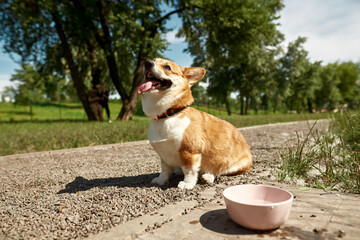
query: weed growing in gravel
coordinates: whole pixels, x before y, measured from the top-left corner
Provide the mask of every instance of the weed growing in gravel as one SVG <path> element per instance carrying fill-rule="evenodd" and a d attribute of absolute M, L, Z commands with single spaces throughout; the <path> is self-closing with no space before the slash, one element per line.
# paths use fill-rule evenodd
<path fill-rule="evenodd" d="M 345 189 L 351 189 L 355 187 L 360 194 L 360 111 L 352 114 L 344 110 L 343 114 L 337 117 L 334 126 L 334 130 L 338 136 L 341 136 L 341 145 L 344 150 L 344 154 L 343 154 L 345 170 L 341 177 L 343 181 Z"/>
<path fill-rule="evenodd" d="M 336 117 L 329 127 L 327 133 L 321 134 L 314 129 L 315 123 L 311 128 L 304 140 L 300 140 L 300 136 L 297 136 L 297 143 L 294 147 L 289 147 L 284 151 L 279 151 L 281 162 L 277 169 L 277 176 L 280 181 L 303 179 L 310 186 L 327 189 L 332 189 L 360 193 L 360 112 L 353 114 L 344 111 L 344 112 Z"/>
<path fill-rule="evenodd" d="M 295 147 L 288 147 L 286 153 L 280 152 L 280 157 L 282 160 L 282 164 L 279 166 L 278 177 L 282 182 L 288 178 L 292 179 L 300 177 L 307 177 L 307 173 L 311 168 L 313 164 L 313 158 L 316 152 L 312 149 L 305 149 L 306 145 L 309 141 L 311 133 L 316 123 L 316 121 L 305 138 L 302 142 L 297 132 L 296 131 L 297 137 L 297 143 Z"/>

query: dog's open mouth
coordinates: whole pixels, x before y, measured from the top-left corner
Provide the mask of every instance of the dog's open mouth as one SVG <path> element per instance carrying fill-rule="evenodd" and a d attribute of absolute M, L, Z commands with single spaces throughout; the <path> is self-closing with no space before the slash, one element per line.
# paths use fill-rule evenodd
<path fill-rule="evenodd" d="M 157 89 L 160 90 L 164 90 L 170 88 L 172 84 L 172 82 L 168 80 L 162 79 L 157 78 L 153 76 L 150 72 L 149 72 L 145 74 L 145 81 L 142 82 L 138 87 L 138 93 L 140 94 L 144 93 L 148 91 L 152 91 Z"/>

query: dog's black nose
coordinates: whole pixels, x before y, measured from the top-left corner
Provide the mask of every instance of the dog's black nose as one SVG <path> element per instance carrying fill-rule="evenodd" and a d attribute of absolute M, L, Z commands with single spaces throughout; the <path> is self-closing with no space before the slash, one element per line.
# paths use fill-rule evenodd
<path fill-rule="evenodd" d="M 155 64 L 154 61 L 150 60 L 146 60 L 144 66 L 145 64 L 145 70 L 149 71 Z"/>

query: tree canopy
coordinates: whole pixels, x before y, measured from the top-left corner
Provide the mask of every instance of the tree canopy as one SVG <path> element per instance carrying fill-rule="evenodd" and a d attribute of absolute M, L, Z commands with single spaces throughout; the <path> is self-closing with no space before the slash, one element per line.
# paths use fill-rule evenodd
<path fill-rule="evenodd" d="M 179 35 L 184 36 L 189 44 L 187 51 L 191 53 L 194 57 L 194 64 L 204 66 L 208 69 L 209 83 L 209 93 L 215 97 L 221 98 L 226 105 L 229 113 L 231 113 L 227 99 L 232 91 L 237 90 L 241 99 L 246 98 L 246 112 L 247 110 L 249 101 L 258 91 L 271 67 L 272 62 L 267 59 L 276 48 L 282 39 L 282 35 L 276 28 L 275 20 L 279 18 L 279 12 L 283 6 L 280 0 L 262 1 L 255 0 L 235 1 L 221 1 L 209 0 L 200 2 L 198 7 L 189 10 L 182 13 L 183 25 Z"/>
<path fill-rule="evenodd" d="M 194 85 L 194 94 L 197 102 L 205 102 L 205 97 L 219 105 L 225 104 L 229 115 L 233 110 L 235 100 L 230 97 L 237 95 L 237 106 L 242 114 L 247 114 L 250 107 L 256 111 L 260 109 L 276 111 L 280 110 L 311 111 L 315 108 L 335 108 L 339 103 L 359 106 L 359 65 L 351 62 L 335 63 L 324 65 L 320 62 L 311 62 L 304 47 L 307 38 L 301 37 L 290 43 L 285 50 L 280 45 L 283 40 L 283 34 L 277 28 L 280 11 L 284 6 L 281 0 L 238 0 L 228 1 L 206 0 L 138 0 L 134 1 L 90 0 L 37 1 L 31 0 L 3 0 L 0 4 L 0 40 L 4 40 L 4 50 L 12 56 L 20 55 L 22 68 L 12 78 L 20 83 L 17 91 L 18 101 L 37 101 L 37 95 L 25 89 L 32 88 L 40 95 L 51 100 L 61 97 L 61 92 L 72 90 L 81 102 L 90 121 L 96 119 L 88 101 L 88 94 L 91 87 L 103 84 L 120 95 L 122 103 L 117 120 L 127 120 L 131 119 L 139 98 L 136 90 L 143 77 L 142 71 L 144 61 L 149 58 L 160 57 L 169 44 L 164 37 L 168 30 L 166 22 L 172 15 L 177 14 L 183 23 L 178 35 L 184 37 L 188 45 L 187 51 L 194 57 L 193 65 L 206 67 L 208 86 L 206 90 Z"/>
<path fill-rule="evenodd" d="M 177 13 L 177 10 L 164 14 L 160 9 L 161 1 L 135 1 L 75 0 L 57 1 L 7 0 L 1 2 L 0 25 L 2 30 L 0 36 L 5 42 L 5 49 L 8 53 L 21 55 L 23 63 L 43 64 L 43 69 L 62 75 L 70 75 L 78 96 L 90 120 L 95 119 L 88 102 L 88 92 L 89 86 L 101 83 L 107 79 L 111 79 L 113 85 L 121 97 L 123 105 L 118 117 L 119 121 L 131 119 L 138 97 L 136 88 L 142 79 L 142 69 L 145 59 L 158 55 L 165 48 L 166 43 L 161 34 L 165 32 L 164 22 L 173 14 Z M 170 4 L 167 0 L 163 2 Z"/>

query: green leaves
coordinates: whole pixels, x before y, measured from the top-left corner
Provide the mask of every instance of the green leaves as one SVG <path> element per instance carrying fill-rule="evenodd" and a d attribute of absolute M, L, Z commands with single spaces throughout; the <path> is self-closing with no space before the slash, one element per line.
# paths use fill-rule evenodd
<path fill-rule="evenodd" d="M 50 74 L 50 75 L 42 73 L 33 66 L 27 64 L 23 64 L 21 69 L 15 69 L 16 73 L 11 76 L 11 81 L 16 81 L 17 88 L 12 90 L 16 103 L 22 105 L 29 105 L 32 103 L 39 103 L 48 100 L 56 101 L 60 98 L 65 99 L 66 90 L 65 89 L 67 85 L 66 79 L 56 75 Z"/>
<path fill-rule="evenodd" d="M 41 80 L 40 76 L 37 71 L 35 71 L 34 67 L 30 65 L 22 65 L 23 69 L 19 69 L 15 70 L 16 74 L 12 75 L 11 81 L 17 81 L 18 83 L 17 90 L 15 95 L 15 99 L 16 103 L 23 105 L 28 105 L 32 102 L 38 102 L 44 100 L 44 95 L 40 93 L 42 93 L 45 87 L 43 82 Z"/>
<path fill-rule="evenodd" d="M 325 107 L 334 108 L 340 103 L 349 103 L 352 107 L 360 104 L 360 85 L 355 83 L 359 77 L 359 66 L 352 63 L 338 63 L 334 65 L 320 66 L 320 62 L 311 63 L 304 48 L 305 38 L 300 37 L 289 45 L 282 55 L 279 43 L 283 40 L 283 36 L 278 30 L 276 20 L 283 5 L 281 0 L 234 0 L 230 1 L 208 0 L 172 0 L 154 1 L 138 0 L 134 1 L 74 0 L 66 0 L 59 2 L 41 0 L 37 1 L 3 0 L 0 5 L 0 39 L 4 41 L 5 52 L 22 57 L 19 63 L 28 63 L 42 67 L 41 75 L 47 76 L 51 73 L 55 78 L 43 77 L 39 78 L 49 89 L 54 86 L 56 77 L 72 79 L 76 88 L 73 92 L 83 103 L 86 110 L 86 93 L 92 85 L 101 83 L 119 93 L 124 102 L 137 98 L 135 90 L 142 77 L 141 70 L 144 59 L 159 57 L 169 44 L 164 37 L 168 30 L 166 22 L 172 15 L 177 14 L 181 17 L 183 25 L 178 34 L 179 37 L 184 37 L 188 43 L 187 51 L 194 57 L 193 65 L 206 67 L 209 84 L 209 94 L 215 104 L 226 104 L 229 110 L 231 102 L 230 94 L 235 92 L 240 103 L 245 106 L 241 111 L 253 108 L 272 109 L 275 113 L 278 109 L 302 111 Z M 46 94 L 53 95 L 57 93 L 47 90 Z M 134 109 L 137 101 L 132 101 L 134 106 L 126 108 Z M 55 19 L 57 21 L 60 28 L 56 29 Z M 63 34 L 62 39 L 58 30 Z"/>
<path fill-rule="evenodd" d="M 319 77 L 320 62 L 311 63 L 307 56 L 308 56 L 308 52 L 304 49 L 303 45 L 307 38 L 299 37 L 293 42 L 289 43 L 286 54 L 279 60 L 280 66 L 279 70 L 280 72 L 279 85 L 282 90 L 288 94 L 282 96 L 286 101 L 288 109 L 295 110 L 299 113 L 300 112 L 307 108 L 309 112 L 312 112 L 312 103 L 315 97 L 315 92 L 320 88 Z"/>
<path fill-rule="evenodd" d="M 270 1 L 250 0 L 242 1 L 219 1 L 207 0 L 200 3 L 195 1 L 186 1 L 189 5 L 193 4 L 193 8 L 188 9 L 182 16 L 184 24 L 179 35 L 184 36 L 189 44 L 188 50 L 195 58 L 194 65 L 203 66 L 208 69 L 209 83 L 209 93 L 214 97 L 218 98 L 221 102 L 226 104 L 228 97 L 232 91 L 239 91 L 242 97 L 250 97 L 260 88 L 265 78 L 264 76 L 268 73 L 272 63 L 268 61 L 267 56 L 273 51 L 267 49 L 267 46 L 274 46 L 280 42 L 281 35 L 276 29 L 276 24 L 272 21 L 277 18 L 276 14 L 282 7 L 281 2 L 276 0 Z"/>
<path fill-rule="evenodd" d="M 69 77 L 74 83 L 78 97 L 81 101 L 90 119 L 92 118 L 87 98 L 87 92 L 91 86 L 101 83 L 109 87 L 113 85 L 120 95 L 124 103 L 131 102 L 135 105 L 137 99 L 136 86 L 140 81 L 143 59 L 159 56 L 168 44 L 161 35 L 166 31 L 165 22 L 167 18 L 163 16 L 160 7 L 163 1 L 111 1 L 95 0 L 91 1 L 77 0 L 67 0 L 59 2 L 49 1 L 19 1 L 6 0 L 1 2 L 0 9 L 0 39 L 5 40 L 5 48 L 8 53 L 20 55 L 22 63 L 41 64 L 44 72 Z M 134 109 L 135 106 L 127 106 L 125 109 Z M 174 1 L 166 1 L 170 4 L 174 4 Z M 38 78 L 43 82 L 46 78 Z"/>

